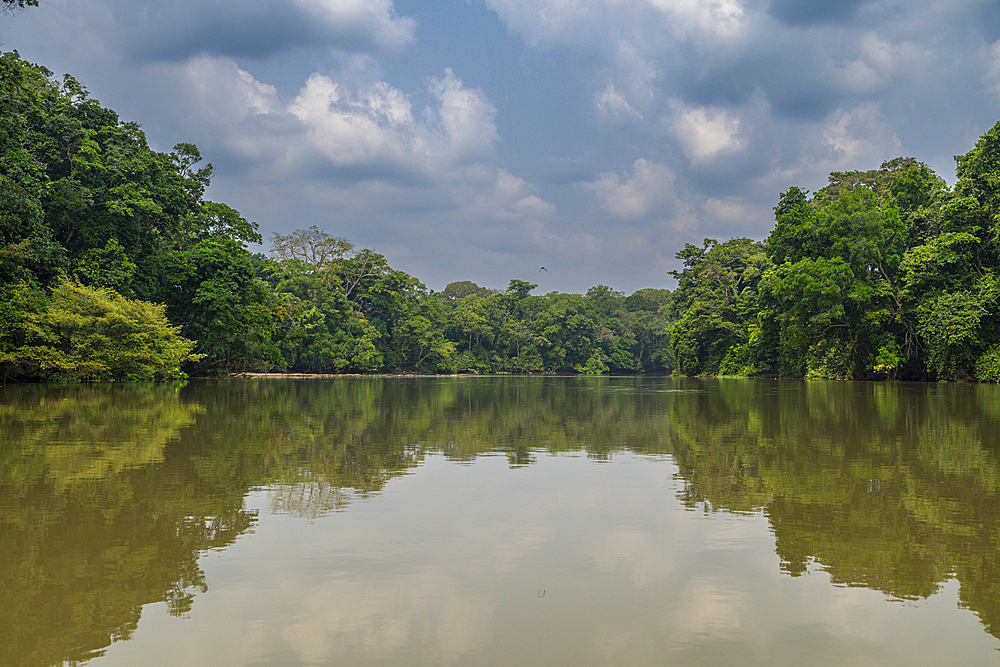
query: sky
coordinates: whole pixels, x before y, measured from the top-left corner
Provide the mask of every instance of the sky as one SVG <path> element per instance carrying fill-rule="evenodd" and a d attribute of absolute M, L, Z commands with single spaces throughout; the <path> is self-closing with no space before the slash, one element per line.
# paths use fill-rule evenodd
<path fill-rule="evenodd" d="M 582 293 L 599 284 L 622 292 L 675 286 L 676 252 L 706 239 L 767 238 L 779 196 L 793 185 L 813 192 L 825 185 L 830 171 L 872 169 L 895 157 L 916 157 L 953 185 L 955 155 L 966 153 L 1000 118 L 1000 4 L 991 0 L 204 0 L 40 0 L 40 5 L 0 16 L 0 48 L 77 79 L 104 105 L 142 126 L 153 149 L 168 152 L 177 142 L 193 142 L 216 171 L 206 198 L 227 203 L 260 227 L 266 253 L 271 234 L 315 227 L 374 251 L 436 291 L 462 279 L 503 291 L 512 278 L 536 283 L 536 293 Z"/>

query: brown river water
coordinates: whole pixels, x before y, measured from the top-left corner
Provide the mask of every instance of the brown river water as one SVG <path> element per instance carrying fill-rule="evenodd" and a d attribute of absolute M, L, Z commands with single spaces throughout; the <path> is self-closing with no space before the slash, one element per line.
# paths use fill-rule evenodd
<path fill-rule="evenodd" d="M 7 386 L 0 388 L 0 666 L 295 665 L 682 665 L 687 666 L 1000 665 L 1000 387 L 988 385 L 608 377 L 488 376 L 458 377 L 239 379 L 154 385 Z"/>

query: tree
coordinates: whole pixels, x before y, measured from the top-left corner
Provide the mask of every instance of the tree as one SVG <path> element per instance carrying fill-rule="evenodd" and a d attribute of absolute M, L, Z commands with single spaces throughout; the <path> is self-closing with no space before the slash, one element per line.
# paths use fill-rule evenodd
<path fill-rule="evenodd" d="M 304 273 L 291 276 L 278 284 L 276 290 L 282 300 L 280 328 L 276 338 L 288 368 L 292 370 L 310 372 L 341 372 L 345 371 L 370 372 L 380 370 L 383 360 L 375 344 L 381 335 L 347 298 L 339 280 L 325 282 L 316 274 Z"/>
<path fill-rule="evenodd" d="M 632 372 L 641 370 L 641 365 L 637 355 L 638 348 L 632 313 L 627 308 L 625 295 L 604 285 L 599 285 L 589 289 L 585 296 L 587 311 L 594 328 L 594 340 L 599 350 L 598 354 L 592 354 L 585 367 L 623 372 Z"/>
<path fill-rule="evenodd" d="M 28 6 L 38 6 L 38 0 L 1 0 L 3 5 L 3 12 L 12 14 L 15 9 L 22 9 Z"/>
<path fill-rule="evenodd" d="M 77 279 L 90 285 L 114 289 L 120 293 L 127 291 L 137 267 L 126 254 L 116 238 L 111 237 L 103 248 L 91 248 L 83 252 L 75 264 Z"/>
<path fill-rule="evenodd" d="M 918 309 L 921 336 L 925 342 L 927 367 L 940 379 L 949 380 L 973 380 L 973 367 L 982 350 L 980 342 L 980 322 L 986 312 L 974 295 L 965 292 L 951 293 L 944 292 L 924 301 Z"/>
<path fill-rule="evenodd" d="M 673 355 L 670 348 L 670 328 L 675 318 L 672 294 L 670 290 L 647 288 L 636 291 L 626 299 L 626 306 L 629 310 L 637 348 L 634 355 L 643 371 L 657 370 L 673 371 Z"/>
<path fill-rule="evenodd" d="M 474 339 L 477 345 L 483 339 L 492 336 L 492 329 L 489 319 L 488 307 L 491 296 L 484 296 L 477 292 L 471 292 L 454 302 L 451 312 L 453 326 L 468 337 L 468 349 L 472 351 Z"/>
<path fill-rule="evenodd" d="M 762 244 L 745 238 L 736 238 L 721 244 L 712 239 L 705 239 L 702 248 L 689 244 L 676 256 L 684 262 L 684 270 L 671 273 L 679 282 L 671 298 L 678 319 L 670 327 L 670 343 L 677 370 L 685 375 L 718 374 L 723 362 L 732 351 L 746 357 L 751 328 L 756 323 L 759 306 L 758 288 L 763 274 L 772 266 Z M 755 372 L 756 363 L 744 357 L 738 364 L 743 375 Z"/>
<path fill-rule="evenodd" d="M 65 251 L 52 237 L 50 230 L 43 223 L 43 210 L 40 202 L 22 186 L 6 175 L 0 174 L 0 282 L 36 281 L 43 284 L 49 284 L 66 268 Z"/>
<path fill-rule="evenodd" d="M 766 248 L 768 256 L 776 265 L 786 261 L 795 262 L 803 258 L 820 254 L 821 250 L 815 234 L 816 214 L 815 208 L 808 199 L 808 192 L 795 187 L 791 187 L 787 192 L 781 194 L 778 204 L 774 209 L 775 213 L 776 225 L 767 239 Z M 689 252 L 694 246 L 688 246 L 685 251 Z M 679 260 L 687 258 L 678 253 Z"/>
<path fill-rule="evenodd" d="M 233 239 L 245 244 L 263 242 L 256 223 L 250 222 L 241 216 L 239 212 L 225 204 L 211 201 L 200 201 L 189 215 L 183 230 L 178 235 L 176 242 L 178 248 L 183 249 L 186 244 L 201 239 Z"/>
<path fill-rule="evenodd" d="M 0 248 L 9 245 L 5 266 L 50 286 L 58 274 L 95 261 L 95 254 L 110 246 L 120 247 L 119 255 L 136 265 L 135 270 L 122 275 L 115 287 L 147 299 L 155 297 L 161 255 L 187 231 L 186 225 L 203 210 L 200 198 L 211 174 L 211 166 L 196 171 L 192 166 L 201 158 L 193 144 L 179 144 L 169 156 L 151 150 L 138 124 L 124 121 L 90 97 L 86 88 L 67 74 L 58 84 L 47 69 L 24 62 L 15 52 L 0 54 L 0 237 Z M 9 261 L 20 255 L 22 242 L 30 260 Z"/>
<path fill-rule="evenodd" d="M 19 325 L 20 331 L 8 332 L 23 343 L 15 349 L 4 350 L 0 360 L 6 375 L 46 378 L 55 375 L 90 381 L 113 381 L 143 379 L 169 379 L 183 376 L 180 370 L 181 364 L 199 359 L 191 353 L 195 343 L 179 335 L 180 327 L 172 326 L 166 318 L 164 305 L 127 299 L 108 289 L 90 287 L 65 279 L 54 288 L 47 307 L 42 311 L 28 312 Z M 15 297 L 25 305 L 25 294 L 23 290 Z"/>
<path fill-rule="evenodd" d="M 777 224 L 765 243 L 768 255 L 780 267 L 767 283 L 768 304 L 762 312 L 760 344 L 773 350 L 765 355 L 785 373 L 857 378 L 867 377 L 877 365 L 884 372 L 891 350 L 904 349 L 913 352 L 912 339 L 917 329 L 904 298 L 900 266 L 910 237 L 918 238 L 903 220 L 892 188 L 910 193 L 909 208 L 929 202 L 942 190 L 930 171 L 908 158 L 885 163 L 879 171 L 835 173 L 830 176 L 831 184 L 810 200 L 796 187 L 783 194 L 775 211 Z M 909 188 L 904 181 L 915 173 L 931 191 L 930 195 L 916 186 Z M 810 312 L 802 309 L 807 306 L 820 309 Z"/>
<path fill-rule="evenodd" d="M 911 248 L 904 257 L 900 265 L 903 284 L 903 296 L 914 302 L 919 301 L 926 293 L 971 288 L 976 274 L 973 269 L 976 250 L 981 242 L 978 237 L 967 232 L 945 232 L 933 238 L 927 243 Z"/>
<path fill-rule="evenodd" d="M 205 239 L 183 251 L 173 251 L 165 258 L 165 290 L 162 296 L 172 320 L 182 326 L 185 335 L 198 341 L 197 352 L 206 355 L 196 369 L 202 372 L 220 372 L 226 370 L 266 370 L 282 364 L 282 357 L 273 339 L 274 321 L 278 308 L 277 299 L 266 283 L 257 278 L 254 259 L 243 245 L 232 239 Z"/>
<path fill-rule="evenodd" d="M 486 296 L 495 292 L 489 288 L 481 287 L 474 282 L 470 281 L 456 281 L 448 284 L 443 291 L 442 294 L 445 298 L 450 299 L 459 300 L 467 296 L 475 294 L 476 295 Z"/>
<path fill-rule="evenodd" d="M 521 280 L 512 279 L 509 283 L 506 293 L 516 300 L 521 300 L 529 296 L 531 291 L 538 286 Z"/>
<path fill-rule="evenodd" d="M 974 148 L 964 155 L 955 156 L 957 181 L 956 192 L 959 196 L 970 196 L 975 198 L 989 215 L 992 224 L 996 225 L 997 217 L 1000 212 L 1000 121 L 979 138 Z"/>
<path fill-rule="evenodd" d="M 810 356 L 833 375 L 845 377 L 856 371 L 847 355 L 857 342 L 850 332 L 853 310 L 851 301 L 863 295 L 851 292 L 857 281 L 848 263 L 839 258 L 831 259 L 821 258 L 804 258 L 793 264 L 786 262 L 766 275 L 761 283 L 762 323 L 765 329 L 772 327 L 776 329 L 772 334 L 778 344 L 777 370 L 783 375 L 800 376 L 810 373 Z M 828 358 L 815 359 L 816 354 L 824 358 L 831 348 L 841 349 L 841 357 L 832 364 Z"/>
<path fill-rule="evenodd" d="M 354 249 L 354 245 L 346 239 L 332 236 L 320 230 L 315 225 L 305 230 L 298 230 L 286 235 L 274 233 L 271 240 L 271 254 L 276 256 L 279 261 L 302 263 L 319 272 L 337 268 L 337 263 Z"/>

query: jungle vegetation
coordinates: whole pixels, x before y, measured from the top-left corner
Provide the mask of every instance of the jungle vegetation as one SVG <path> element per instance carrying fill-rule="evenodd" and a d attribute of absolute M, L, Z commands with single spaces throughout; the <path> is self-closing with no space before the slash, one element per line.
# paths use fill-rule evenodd
<path fill-rule="evenodd" d="M 532 294 L 535 284 L 513 279 L 503 291 L 457 280 L 438 293 L 388 263 L 383 255 L 311 226 L 270 238 L 268 255 L 250 252 L 250 245 L 266 243 L 255 225 L 230 206 L 204 198 L 214 172 L 194 144 L 178 143 L 168 154 L 151 150 L 140 127 L 101 105 L 70 75 L 59 81 L 46 68 L 0 52 L 0 377 L 5 381 L 114 381 L 271 370 L 320 373 L 445 372 L 674 372 L 684 375 L 711 375 L 998 381 L 1000 377 L 1000 245 L 1000 122 L 957 160 L 955 188 L 914 158 L 897 158 L 869 171 L 833 172 L 828 185 L 813 194 L 792 186 L 775 204 L 775 227 L 764 241 L 739 238 L 684 247 L 675 290 L 649 288 L 627 295 L 601 284 L 582 294 Z"/>

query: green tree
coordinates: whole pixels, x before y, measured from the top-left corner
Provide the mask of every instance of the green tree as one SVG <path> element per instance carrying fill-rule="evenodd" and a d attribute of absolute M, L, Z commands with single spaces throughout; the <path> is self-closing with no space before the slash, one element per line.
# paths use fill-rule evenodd
<path fill-rule="evenodd" d="M 924 301 L 918 309 L 921 336 L 926 346 L 926 364 L 941 380 L 968 380 L 973 378 L 972 368 L 981 351 L 980 340 L 980 322 L 986 311 L 973 294 L 944 292 Z"/>
<path fill-rule="evenodd" d="M 725 358 L 732 356 L 727 364 L 731 371 L 738 366 L 741 374 L 757 373 L 757 361 L 749 358 L 747 345 L 759 310 L 759 285 L 762 277 L 771 265 L 762 244 L 742 237 L 722 243 L 706 238 L 701 248 L 689 244 L 676 256 L 684 262 L 684 270 L 671 273 L 679 282 L 673 294 L 672 303 L 677 317 L 670 330 L 670 343 L 678 372 L 687 375 L 718 374 Z"/>
<path fill-rule="evenodd" d="M 904 301 L 901 265 L 910 233 L 900 214 L 900 209 L 892 192 L 894 182 L 904 192 L 900 174 L 925 173 L 920 166 L 903 159 L 886 164 L 876 172 L 834 173 L 830 185 L 810 200 L 796 187 L 783 194 L 775 211 L 777 224 L 765 244 L 768 254 L 779 267 L 768 282 L 766 307 L 761 312 L 760 345 L 776 347 L 769 355 L 781 373 L 861 379 L 875 372 L 886 372 L 891 350 L 913 349 L 905 339 L 916 330 Z M 889 372 L 898 372 L 895 364 Z"/>
<path fill-rule="evenodd" d="M 488 305 L 493 299 L 492 295 L 484 298 L 479 292 L 468 294 L 456 302 L 453 312 L 456 324 L 464 334 L 468 335 L 468 345 L 471 350 L 473 346 L 473 340 L 477 345 L 485 338 L 492 337 L 492 328 L 489 321 Z"/>
<path fill-rule="evenodd" d="M 181 325 L 186 336 L 198 341 L 197 352 L 205 356 L 195 369 L 200 372 L 220 372 L 224 370 L 265 370 L 282 365 L 283 360 L 273 338 L 278 301 L 268 285 L 258 278 L 253 258 L 243 245 L 233 239 L 209 240 L 200 241 L 185 250 L 170 252 L 165 259 L 165 291 L 162 296 L 167 305 L 171 320 Z"/>
<path fill-rule="evenodd" d="M 19 324 L 22 331 L 10 331 L 12 338 L 21 340 L 23 344 L 3 352 L 0 361 L 6 375 L 18 375 L 29 378 L 58 376 L 91 381 L 150 379 L 169 379 L 183 376 L 180 370 L 181 364 L 199 359 L 192 352 L 195 343 L 179 335 L 179 328 L 171 325 L 165 316 L 165 306 L 125 298 L 110 290 L 85 286 L 77 282 L 65 280 L 56 286 L 44 311 L 35 308 L 28 310 Z M 15 296 L 15 307 L 29 307 L 30 294 L 22 288 Z"/>
<path fill-rule="evenodd" d="M 645 371 L 672 371 L 674 358 L 670 345 L 670 329 L 675 319 L 673 304 L 673 295 L 669 290 L 663 289 L 645 288 L 635 292 L 626 299 L 626 304 L 631 316 L 631 325 L 634 333 L 636 346 L 635 355 L 641 369 Z"/>
<path fill-rule="evenodd" d="M 309 272 L 292 275 L 279 283 L 276 289 L 288 314 L 289 321 L 285 322 L 279 342 L 286 364 L 290 370 L 312 372 L 375 371 L 382 367 L 382 359 L 375 345 L 379 336 L 377 331 L 346 297 L 338 278 L 328 280 Z"/>
<path fill-rule="evenodd" d="M 83 252 L 76 262 L 76 275 L 78 279 L 91 285 L 113 289 L 119 292 L 126 292 L 137 266 L 132 262 L 116 238 L 111 237 L 103 248 L 91 248 Z"/>
<path fill-rule="evenodd" d="M 448 284 L 441 294 L 447 299 L 458 300 L 470 295 L 487 296 L 496 292 L 488 288 L 482 287 L 471 281 L 457 281 Z"/>
<path fill-rule="evenodd" d="M 778 345 L 778 370 L 781 375 L 800 376 L 808 374 L 811 352 L 814 357 L 818 351 L 823 358 L 834 342 L 839 342 L 843 356 L 833 364 L 833 375 L 846 376 L 855 370 L 848 359 L 842 358 L 850 354 L 850 345 L 854 338 L 849 332 L 855 304 L 851 300 L 861 300 L 870 295 L 858 283 L 849 265 L 842 259 L 821 258 L 805 258 L 793 263 L 786 262 L 766 275 L 761 285 L 764 327 L 776 329 L 772 335 Z M 819 362 L 828 367 L 830 359 L 822 358 Z"/>
<path fill-rule="evenodd" d="M 996 230 L 1000 213 L 1000 121 L 979 138 L 974 148 L 964 155 L 956 156 L 956 175 L 958 179 L 955 190 L 958 196 L 973 197 L 988 217 L 991 230 Z"/>

